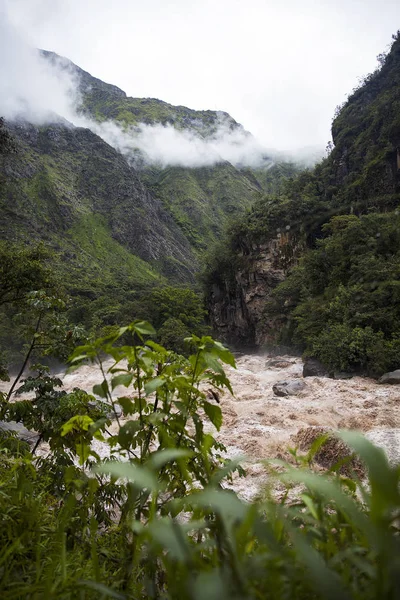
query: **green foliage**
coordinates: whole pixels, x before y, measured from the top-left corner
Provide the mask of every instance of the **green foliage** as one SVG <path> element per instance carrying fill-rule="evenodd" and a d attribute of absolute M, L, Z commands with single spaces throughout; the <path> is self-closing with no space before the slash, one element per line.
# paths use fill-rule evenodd
<path fill-rule="evenodd" d="M 324 474 L 313 472 L 312 461 L 327 439 L 317 440 L 305 458 L 292 451 L 297 467 L 280 462 L 277 470 L 272 462 L 267 464 L 272 488 L 275 482 L 288 490 L 280 502 L 274 500 L 269 487 L 254 503 L 243 502 L 223 484 L 239 463 L 221 460 L 213 436 L 204 432 L 201 408 L 218 428 L 221 423 L 219 407 L 206 402 L 198 383 L 228 385 L 221 363 L 235 364 L 231 354 L 211 338 L 192 338 L 197 352 L 186 360 L 143 338 L 154 333 L 152 326 L 138 320 L 110 337 L 77 349 L 72 358 L 73 364 L 88 359 L 98 363 L 104 377 L 104 351 L 114 359 L 99 389 L 106 398 L 119 386 L 132 387 L 134 396 L 119 398 L 130 418 L 106 439 L 114 460 L 103 462 L 90 449 L 91 438 L 104 439 L 87 414 L 77 414 L 61 426 L 61 437 L 75 436 L 81 467 L 50 458 L 35 460 L 26 448 L 13 448 L 4 438 L 0 439 L 0 582 L 3 598 L 99 598 L 182 598 L 189 599 L 270 598 L 274 600 L 289 598 L 392 600 L 398 596 L 399 552 L 400 469 L 389 465 L 384 453 L 358 434 L 343 431 L 340 436 L 364 463 L 369 477 L 366 485 L 357 479 L 340 476 L 336 465 Z M 129 333 L 141 341 L 141 346 L 115 347 L 116 340 Z M 295 485 L 295 500 L 288 498 Z M 188 423 L 192 418 L 196 425 L 194 429 Z"/>
<path fill-rule="evenodd" d="M 273 299 L 266 308 L 267 313 L 281 310 L 285 306 L 288 319 L 292 321 L 291 341 L 302 345 L 309 355 L 314 355 L 333 370 L 359 370 L 375 376 L 398 367 L 398 354 L 400 347 L 399 313 L 400 287 L 398 283 L 400 274 L 400 218 L 397 211 L 393 213 L 365 215 L 359 218 L 353 215 L 335 217 L 322 228 L 326 237 L 318 241 L 316 248 L 305 255 L 298 266 L 294 268 L 285 282 L 275 289 Z"/>
<path fill-rule="evenodd" d="M 191 289 L 168 286 L 154 289 L 151 293 L 148 300 L 150 316 L 152 322 L 157 329 L 163 325 L 169 318 L 179 319 L 192 333 L 199 333 L 204 326 L 205 311 L 201 296 Z"/>
<path fill-rule="evenodd" d="M 22 303 L 26 298 L 28 293 L 34 290 L 43 289 L 54 289 L 56 284 L 54 274 L 49 267 L 51 255 L 44 245 L 39 245 L 32 247 L 23 247 L 0 240 L 0 306 L 8 304 Z"/>
<path fill-rule="evenodd" d="M 396 209 L 400 201 L 398 150 L 400 137 L 398 118 L 400 103 L 400 39 L 396 35 L 390 52 L 380 60 L 381 67 L 364 81 L 339 110 L 333 123 L 332 132 L 335 146 L 327 157 L 313 169 L 283 181 L 265 197 L 260 197 L 242 219 L 236 221 L 208 259 L 204 278 L 207 302 L 218 304 L 219 315 L 230 315 L 230 307 L 240 304 L 247 292 L 242 288 L 247 276 L 251 280 L 266 252 L 271 262 L 270 273 L 279 268 L 283 275 L 296 264 L 288 280 L 279 286 L 265 305 L 264 319 L 248 314 L 248 343 L 254 343 L 254 330 L 261 326 L 260 338 L 273 317 L 275 324 L 284 323 L 280 331 L 268 331 L 269 340 L 275 336 L 280 342 L 297 345 L 322 358 L 330 367 L 363 370 L 375 375 L 386 369 L 397 367 L 399 285 L 399 223 Z M 274 284 L 273 277 L 263 285 L 268 298 Z"/>

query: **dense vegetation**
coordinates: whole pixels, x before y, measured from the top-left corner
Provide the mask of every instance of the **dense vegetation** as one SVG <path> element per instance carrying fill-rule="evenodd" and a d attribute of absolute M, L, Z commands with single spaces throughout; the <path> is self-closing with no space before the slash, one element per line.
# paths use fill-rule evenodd
<path fill-rule="evenodd" d="M 187 358 L 171 353 L 148 338 L 155 332 L 147 322 L 137 321 L 111 335 L 77 348 L 70 359 L 74 366 L 88 360 L 99 365 L 99 384 L 92 389 L 98 398 L 77 389 L 67 395 L 58 379 L 50 377 L 42 366 L 23 382 L 12 402 L 10 394 L 1 396 L 2 418 L 20 421 L 39 434 L 33 450 L 11 432 L 0 431 L 0 586 L 2 598 L 183 598 L 187 599 L 220 598 L 395 599 L 399 593 L 399 544 L 398 529 L 400 469 L 388 466 L 384 453 L 356 434 L 342 433 L 343 439 L 357 452 L 368 468 L 369 485 L 339 475 L 340 462 L 325 475 L 314 474 L 309 465 L 324 440 L 318 440 L 305 457 L 292 453 L 297 466 L 269 464 L 271 486 L 278 480 L 290 489 L 298 485 L 294 500 L 275 501 L 268 491 L 254 503 L 246 504 L 224 486 L 236 469 L 243 473 L 238 462 L 223 458 L 223 447 L 204 426 L 207 418 L 218 430 L 222 422 L 221 408 L 208 400 L 202 386 L 231 389 L 222 364 L 234 365 L 233 355 L 209 337 L 192 337 L 190 343 L 195 352 Z M 128 389 L 118 400 L 113 392 L 120 385 Z M 39 441 L 47 441 L 48 453 L 37 452 Z M 128 420 L 119 420 L 116 402 L 120 404 Z M 19 399 L 18 393 L 34 394 L 31 400 Z M 110 420 L 114 415 L 118 426 L 110 433 Z M 121 347 L 119 339 L 132 340 Z"/>
<path fill-rule="evenodd" d="M 276 288 L 272 299 L 265 308 L 266 314 L 284 310 L 288 316 L 286 328 L 281 334 L 281 339 L 307 348 L 308 353 L 319 358 L 333 371 L 356 370 L 376 376 L 398 367 L 400 348 L 400 217 L 397 211 L 381 214 L 370 214 L 359 217 L 352 215 L 334 217 L 321 229 L 325 237 L 316 241 L 316 248 L 306 253 L 283 284 Z"/>
<path fill-rule="evenodd" d="M 12 353 L 23 348 L 23 356 L 7 390 L 0 393 L 0 589 L 2 599 L 80 598 L 226 600 L 234 598 L 394 600 L 400 596 L 399 561 L 400 467 L 389 465 L 383 451 L 356 434 L 341 432 L 340 437 L 361 459 L 366 482 L 353 473 L 350 455 L 323 474 L 313 471 L 313 458 L 326 440 L 316 440 L 307 456 L 291 450 L 292 463 L 265 463 L 271 485 L 252 503 L 243 503 L 227 486 L 235 472 L 245 475 L 239 460 L 225 459 L 225 449 L 212 434 L 222 426 L 222 413 L 217 401 L 211 401 L 205 390 L 231 390 L 223 365 L 236 366 L 231 352 L 204 333 L 204 308 L 193 288 L 179 286 L 191 260 L 179 260 L 186 247 L 183 238 L 171 246 L 171 255 L 140 258 L 139 223 L 149 206 L 168 242 L 168 231 L 175 231 L 161 205 L 136 182 L 129 188 L 132 173 L 124 162 L 89 133 L 54 127 L 41 130 L 24 126 L 16 144 L 0 122 L 0 153 L 18 155 L 7 159 L 1 186 L 6 243 L 0 244 L 0 343 Z M 237 269 L 243 269 L 264 241 L 282 234 L 289 240 L 280 259 L 286 269 L 297 262 L 265 308 L 266 316 L 283 310 L 287 322 L 280 338 L 302 346 L 334 369 L 362 369 L 375 374 L 394 366 L 400 348 L 399 311 L 400 245 L 396 159 L 397 86 L 389 88 L 384 124 L 375 118 L 384 108 L 380 86 L 396 77 L 400 43 L 397 39 L 381 70 L 367 80 L 367 98 L 362 89 L 354 94 L 376 134 L 372 145 L 364 135 L 364 122 L 345 105 L 334 124 L 336 148 L 319 167 L 285 182 L 283 177 L 269 181 L 271 196 L 259 199 L 245 218 L 231 227 L 228 241 L 222 242 L 207 275 L 208 284 L 234 286 Z M 43 364 L 50 356 L 65 359 L 69 355 L 72 368 L 88 362 L 99 366 L 99 380 L 91 394 L 76 388 L 69 394 Z M 121 99 L 124 93 L 99 82 L 100 90 Z M 286 490 L 281 501 L 273 499 L 276 481 Z M 31 227 L 6 230 L 25 216 Z M 84 156 L 87 143 L 95 145 L 94 162 Z M 8 356 L 2 357 L 0 378 L 6 381 Z M 151 251 L 161 241 L 147 228 Z M 113 184 L 126 203 L 113 203 Z M 79 190 L 73 186 L 80 151 Z M 120 329 L 115 323 L 123 318 L 131 324 Z M 299 261 L 296 247 L 308 248 Z M 30 234 L 43 245 L 26 243 Z M 191 243 L 201 248 L 193 230 Z M 74 144 L 75 151 L 65 151 L 65 144 Z M 352 478 L 341 474 L 344 463 Z M 138 108 L 131 101 L 129 115 Z M 155 330 L 144 318 L 152 318 Z M 359 155 L 349 151 L 359 146 Z"/>
<path fill-rule="evenodd" d="M 214 285 L 227 300 L 240 298 L 238 274 L 248 273 L 249 278 L 253 277 L 256 262 L 271 242 L 276 246 L 271 260 L 275 267 L 290 275 L 278 285 L 265 303 L 264 316 L 256 325 L 249 323 L 249 332 L 274 319 L 279 324 L 269 337 L 276 341 L 298 347 L 319 358 L 332 370 L 359 370 L 376 376 L 388 369 L 398 367 L 399 333 L 398 324 L 400 256 L 399 222 L 400 184 L 400 37 L 397 33 L 389 53 L 379 57 L 380 68 L 366 78 L 362 84 L 338 110 L 332 128 L 334 144 L 329 155 L 313 169 L 282 181 L 274 192 L 257 200 L 244 218 L 231 225 L 226 236 L 209 256 L 205 276 L 206 291 L 211 298 Z"/>

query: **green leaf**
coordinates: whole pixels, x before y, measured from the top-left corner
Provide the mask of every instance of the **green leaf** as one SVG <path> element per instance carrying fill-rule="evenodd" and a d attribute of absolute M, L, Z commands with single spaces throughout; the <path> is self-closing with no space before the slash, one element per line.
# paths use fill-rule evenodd
<path fill-rule="evenodd" d="M 221 576 L 221 571 L 216 568 L 214 570 L 200 573 L 195 582 L 193 590 L 193 596 L 194 600 L 231 600 L 232 594 L 226 583 Z"/>
<path fill-rule="evenodd" d="M 118 433 L 117 439 L 122 448 L 129 448 L 133 441 L 135 434 L 140 430 L 141 426 L 139 421 L 129 421 L 121 426 Z M 133 446 L 136 447 L 136 444 Z"/>
<path fill-rule="evenodd" d="M 132 483 L 136 487 L 141 490 L 146 489 L 153 492 L 157 491 L 159 487 L 157 478 L 153 472 L 146 468 L 130 463 L 126 463 L 109 461 L 97 467 L 96 470 L 102 473 L 109 474 L 116 478 L 126 479 Z"/>
<path fill-rule="evenodd" d="M 149 529 L 152 539 L 162 546 L 166 550 L 170 553 L 172 557 L 182 563 L 184 563 L 190 559 L 190 548 L 188 544 L 187 539 L 183 531 L 179 531 L 181 528 L 179 524 L 167 518 L 160 519 L 150 524 Z"/>
<path fill-rule="evenodd" d="M 314 585 L 315 589 L 320 593 L 322 598 L 329 600 L 336 600 L 339 598 L 342 600 L 351 600 L 351 597 L 347 590 L 343 587 L 342 582 L 338 574 L 334 571 L 328 568 L 321 555 L 313 548 L 309 545 L 303 535 L 299 534 L 294 528 L 290 528 L 293 541 L 298 550 L 298 557 L 309 569 L 311 577 L 311 581 Z"/>
<path fill-rule="evenodd" d="M 156 335 L 156 331 L 155 330 L 151 324 L 145 321 L 138 321 L 140 322 L 135 322 L 130 325 L 131 329 L 135 332 L 142 335 Z"/>
<path fill-rule="evenodd" d="M 311 497 L 306 494 L 301 494 L 300 496 L 306 506 L 309 510 L 314 519 L 318 521 L 319 519 L 317 509 Z"/>
<path fill-rule="evenodd" d="M 91 450 L 90 445 L 84 438 L 81 438 L 76 444 L 76 453 L 78 456 L 80 465 L 83 465 L 91 454 Z"/>
<path fill-rule="evenodd" d="M 86 415 L 76 415 L 70 419 L 66 423 L 62 425 L 61 430 L 61 435 L 63 436 L 67 435 L 70 431 L 88 431 L 90 426 L 94 423 L 93 419 Z"/>
<path fill-rule="evenodd" d="M 205 412 L 208 417 L 213 424 L 217 429 L 219 431 L 223 421 L 222 416 L 222 412 L 220 407 L 212 404 L 207 401 L 204 401 L 203 406 Z"/>
<path fill-rule="evenodd" d="M 192 451 L 176 448 L 171 448 L 165 450 L 159 451 L 152 454 L 149 461 L 151 465 L 154 470 L 158 470 L 167 463 L 176 460 L 183 458 L 188 458 L 194 455 Z"/>
<path fill-rule="evenodd" d="M 144 385 L 146 395 L 148 396 L 160 387 L 166 383 L 164 379 L 160 377 L 156 377 Z"/>
<path fill-rule="evenodd" d="M 214 348 L 217 353 L 218 356 L 224 363 L 236 368 L 235 358 L 231 352 L 219 342 L 218 341 L 214 341 Z"/>
<path fill-rule="evenodd" d="M 191 496 L 191 503 L 205 508 L 210 508 L 214 511 L 222 516 L 242 520 L 246 515 L 248 508 L 244 503 L 240 501 L 238 497 L 232 492 L 217 490 L 206 490 Z"/>
<path fill-rule="evenodd" d="M 135 410 L 135 406 L 131 398 L 127 397 L 118 397 L 118 402 L 122 408 L 124 415 L 130 415 L 134 414 Z"/>
<path fill-rule="evenodd" d="M 212 353 L 208 352 L 204 352 L 203 355 L 204 360 L 208 368 L 214 371 L 223 375 L 224 371 L 222 366 L 217 357 L 215 357 Z"/>
<path fill-rule="evenodd" d="M 109 389 L 108 386 L 108 382 L 104 379 L 102 383 L 94 385 L 92 389 L 94 394 L 98 396 L 103 398 L 107 398 Z"/>
<path fill-rule="evenodd" d="M 353 431 L 342 431 L 337 435 L 347 444 L 354 449 L 367 466 L 371 491 L 371 517 L 378 518 L 388 513 L 393 507 L 397 507 L 400 503 L 399 484 L 399 475 L 396 468 L 391 468 L 385 453 L 383 449 L 375 446 L 361 434 Z"/>
<path fill-rule="evenodd" d="M 128 388 L 134 378 L 134 374 L 130 373 L 120 373 L 122 374 L 116 376 L 111 379 L 111 386 L 113 391 L 117 386 L 122 385 Z"/>

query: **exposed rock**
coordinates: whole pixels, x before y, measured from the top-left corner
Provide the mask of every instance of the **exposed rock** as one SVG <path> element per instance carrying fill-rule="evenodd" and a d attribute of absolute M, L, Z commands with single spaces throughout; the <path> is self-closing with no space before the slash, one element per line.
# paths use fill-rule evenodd
<path fill-rule="evenodd" d="M 398 369 L 392 372 L 386 373 L 379 379 L 379 383 L 382 384 L 391 384 L 393 385 L 400 384 L 400 369 Z"/>
<path fill-rule="evenodd" d="M 278 382 L 272 388 L 275 395 L 281 397 L 296 395 L 302 391 L 306 388 L 305 382 L 301 380 L 296 379 L 294 380 L 290 380 Z"/>
<path fill-rule="evenodd" d="M 303 377 L 317 376 L 318 377 L 330 377 L 330 373 L 322 363 L 318 359 L 312 358 L 308 358 L 305 362 L 303 368 Z"/>
<path fill-rule="evenodd" d="M 283 359 L 277 358 L 273 358 L 275 359 L 270 359 L 267 361 L 265 366 L 268 368 L 286 368 L 295 363 L 295 361 L 288 361 Z"/>
<path fill-rule="evenodd" d="M 304 248 L 304 241 L 295 235 L 287 233 L 275 237 L 266 244 L 253 249 L 248 257 L 242 256 L 243 267 L 236 271 L 233 280 L 215 282 L 209 292 L 208 303 L 212 325 L 218 336 L 227 342 L 244 346 L 260 346 L 268 344 L 276 344 L 279 332 L 284 321 L 283 317 L 276 316 L 265 318 L 265 306 L 270 297 L 273 290 L 285 279 L 288 269 L 294 264 Z"/>
<path fill-rule="evenodd" d="M 336 380 L 345 380 L 353 378 L 353 374 L 352 373 L 344 372 L 335 372 L 333 378 Z"/>
<path fill-rule="evenodd" d="M 155 264 L 169 276 L 182 281 L 193 279 L 193 273 L 197 264 L 187 239 L 164 204 L 145 188 L 137 172 L 129 163 L 125 157 L 88 129 L 74 127 L 65 121 L 40 127 L 24 122 L 8 123 L 9 130 L 19 145 L 18 153 L 3 158 L 0 167 L 1 176 L 6 178 L 9 212 L 3 212 L 0 224 L 0 236 L 5 239 L 17 239 L 22 235 L 37 240 L 50 239 L 65 246 L 67 251 L 80 253 L 79 246 L 66 245 L 65 231 L 78 226 L 85 214 L 89 234 L 92 215 L 103 223 L 111 239 L 143 260 Z M 41 202 L 37 202 L 31 188 L 37 180 L 42 181 Z M 51 159 L 51 171 L 46 167 L 49 155 Z"/>
<path fill-rule="evenodd" d="M 343 475 L 350 476 L 354 473 L 361 477 L 365 475 L 365 470 L 364 466 L 358 457 L 353 457 L 353 451 L 341 440 L 334 435 L 332 431 L 327 428 L 321 427 L 309 427 L 300 429 L 293 439 L 298 448 L 303 451 L 308 451 L 311 447 L 315 440 L 324 435 L 328 436 L 326 440 L 313 457 L 314 461 L 325 469 L 331 469 L 340 461 L 347 458 L 349 460 L 339 468 L 339 473 Z"/>
<path fill-rule="evenodd" d="M 33 431 L 29 430 L 20 423 L 13 421 L 6 422 L 4 421 L 0 421 L 0 429 L 3 431 L 15 432 L 18 438 L 23 441 L 28 443 L 29 445 L 34 446 L 37 442 L 39 438 L 39 434 Z"/>

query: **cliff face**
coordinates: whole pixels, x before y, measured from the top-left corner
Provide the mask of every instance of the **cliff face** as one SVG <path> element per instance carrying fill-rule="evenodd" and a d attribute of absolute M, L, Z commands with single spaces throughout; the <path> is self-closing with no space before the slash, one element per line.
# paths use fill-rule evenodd
<path fill-rule="evenodd" d="M 280 315 L 276 310 L 269 312 L 268 303 L 272 290 L 285 280 L 288 271 L 307 249 L 313 249 L 324 236 L 324 226 L 333 216 L 351 214 L 360 216 L 368 213 L 394 211 L 400 202 L 400 35 L 396 36 L 388 56 L 382 57 L 381 68 L 366 78 L 362 86 L 352 94 L 338 112 L 332 126 L 332 133 L 335 146 L 330 155 L 312 170 L 298 175 L 263 199 L 257 201 L 242 223 L 229 235 L 220 248 L 227 247 L 229 255 L 222 261 L 215 260 L 206 277 L 209 308 L 213 324 L 218 334 L 231 343 L 261 345 L 276 341 L 285 322 L 287 313 L 283 305 Z M 291 234 L 277 238 L 275 232 L 288 230 Z M 226 269 L 228 264 L 233 264 L 232 270 Z"/>
<path fill-rule="evenodd" d="M 304 249 L 305 243 L 296 235 L 285 233 L 278 236 L 252 250 L 250 254 L 240 257 L 241 266 L 235 271 L 233 279 L 213 283 L 209 291 L 208 300 L 210 318 L 214 329 L 219 337 L 229 343 L 240 346 L 260 346 L 277 343 L 283 320 L 280 316 L 270 316 L 265 312 L 265 307 L 274 289 L 283 282 L 290 267 L 294 265 Z"/>
<path fill-rule="evenodd" d="M 87 264 L 89 269 L 101 262 L 112 267 L 113 255 L 117 252 L 122 256 L 126 256 L 125 265 L 133 279 L 156 280 L 161 272 L 176 281 L 191 281 L 197 264 L 186 238 L 160 200 L 151 195 L 125 158 L 88 129 L 76 128 L 66 123 L 37 127 L 27 123 L 12 124 L 9 129 L 17 144 L 17 152 L 2 156 L 0 167 L 0 232 L 2 239 L 38 241 L 43 240 L 61 252 L 61 256 L 74 256 L 75 266 Z"/>

